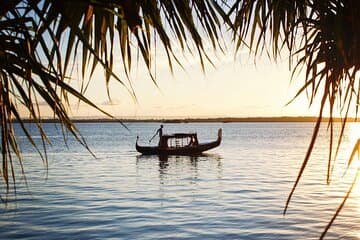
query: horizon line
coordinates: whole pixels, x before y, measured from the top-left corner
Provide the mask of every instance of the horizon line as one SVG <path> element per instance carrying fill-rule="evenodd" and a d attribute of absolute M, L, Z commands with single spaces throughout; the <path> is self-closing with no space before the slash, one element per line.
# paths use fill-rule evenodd
<path fill-rule="evenodd" d="M 76 123 L 83 122 L 153 122 L 176 123 L 199 122 L 222 122 L 226 123 L 237 122 L 316 122 L 319 118 L 316 116 L 271 116 L 269 117 L 157 117 L 117 117 L 112 118 L 106 117 L 92 117 L 86 118 L 82 117 L 72 118 L 71 120 Z M 40 121 L 45 122 L 56 123 L 61 122 L 57 119 L 53 118 L 45 118 Z M 359 120 L 355 117 L 350 117 L 346 119 L 349 122 L 358 122 Z M 333 122 L 340 122 L 344 120 L 343 118 L 339 117 L 333 117 Z M 323 117 L 321 122 L 328 122 L 330 119 L 330 117 Z M 27 118 L 22 120 L 25 122 L 34 122 L 34 119 Z M 16 119 L 14 122 L 18 122 Z"/>

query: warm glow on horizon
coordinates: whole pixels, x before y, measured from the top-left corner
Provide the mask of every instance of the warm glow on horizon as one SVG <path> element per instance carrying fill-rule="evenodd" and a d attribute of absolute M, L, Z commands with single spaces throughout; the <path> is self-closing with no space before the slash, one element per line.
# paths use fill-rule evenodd
<path fill-rule="evenodd" d="M 157 58 L 157 70 L 156 79 L 159 89 L 151 80 L 145 67 L 138 67 L 131 75 L 132 85 L 137 97 L 137 104 L 122 85 L 113 80 L 110 83 L 110 102 L 107 93 L 103 73 L 101 69 L 96 70 L 85 95 L 100 107 L 117 117 L 143 118 L 194 117 L 260 117 L 283 116 L 314 116 L 318 114 L 317 105 L 310 108 L 305 93 L 286 106 L 293 97 L 303 82 L 300 76 L 290 84 L 291 73 L 288 69 L 287 62 L 277 63 L 262 59 L 258 60 L 255 66 L 253 59 L 245 54 L 234 61 L 232 54 L 219 56 L 215 63 L 215 67 L 208 65 L 204 74 L 199 63 L 193 59 L 184 63 L 185 71 L 178 66 L 174 66 L 174 75 L 171 74 L 165 58 Z M 87 118 L 104 116 L 97 111 L 75 101 L 71 106 L 71 116 L 76 117 L 83 117 Z M 74 77 L 72 84 L 75 88 L 80 86 L 81 77 Z M 120 72 L 115 66 L 115 71 Z"/>
<path fill-rule="evenodd" d="M 110 94 L 110 100 L 108 96 L 103 71 L 99 66 L 95 71 L 85 95 L 98 106 L 116 117 L 137 118 L 178 118 L 198 117 L 202 118 L 221 117 L 245 117 L 318 116 L 319 101 L 314 101 L 313 106 L 309 107 L 309 101 L 306 94 L 302 94 L 291 103 L 287 105 L 304 83 L 304 75 L 300 74 L 291 81 L 291 73 L 289 69 L 287 59 L 276 62 L 265 57 L 258 57 L 254 63 L 254 57 L 249 55 L 248 51 L 244 50 L 235 57 L 232 49 L 224 53 L 215 53 L 209 46 L 209 55 L 215 66 L 205 62 L 205 73 L 203 72 L 198 57 L 183 53 L 178 49 L 174 50 L 183 64 L 184 70 L 174 62 L 174 73 L 170 71 L 166 54 L 158 53 L 154 58 L 156 62 L 156 86 L 150 78 L 147 68 L 143 63 L 134 61 L 134 66 L 130 75 L 131 85 L 123 73 L 123 67 L 119 56 L 115 58 L 114 69 L 128 88 L 132 87 L 136 95 L 137 103 L 123 85 L 112 79 L 109 84 Z M 70 108 L 70 116 L 77 118 L 94 118 L 105 117 L 101 112 L 72 100 Z M 74 73 L 70 84 L 75 88 L 80 89 L 82 79 L 80 73 Z M 53 115 L 45 104 L 39 104 L 44 116 L 49 117 Z M 85 77 L 85 82 L 89 81 Z"/>

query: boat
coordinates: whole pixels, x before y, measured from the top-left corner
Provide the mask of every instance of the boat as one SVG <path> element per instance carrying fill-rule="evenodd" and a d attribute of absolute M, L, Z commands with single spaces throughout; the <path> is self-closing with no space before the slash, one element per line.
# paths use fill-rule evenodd
<path fill-rule="evenodd" d="M 139 137 L 137 137 L 136 144 L 136 150 L 144 155 L 187 155 L 191 156 L 195 155 L 199 155 L 203 152 L 214 148 L 220 145 L 222 138 L 222 131 L 221 127 L 218 131 L 218 135 L 217 140 L 211 142 L 203 143 L 198 143 L 197 133 L 177 133 L 169 135 L 161 135 L 160 137 L 158 146 L 142 146 L 138 145 L 138 141 Z"/>

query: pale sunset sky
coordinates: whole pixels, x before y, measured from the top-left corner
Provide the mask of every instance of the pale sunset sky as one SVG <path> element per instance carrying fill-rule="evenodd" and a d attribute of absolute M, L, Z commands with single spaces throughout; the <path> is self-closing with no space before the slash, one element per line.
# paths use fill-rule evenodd
<path fill-rule="evenodd" d="M 257 58 L 255 65 L 253 54 L 249 55 L 249 49 L 242 49 L 236 55 L 231 47 L 235 44 L 229 42 L 227 49 L 224 53 L 220 51 L 214 51 L 208 44 L 207 51 L 215 66 L 207 63 L 203 73 L 198 56 L 176 49 L 176 43 L 174 51 L 184 66 L 184 70 L 174 61 L 174 74 L 170 72 L 166 56 L 160 47 L 157 47 L 156 58 L 154 54 L 156 70 L 156 80 L 158 89 L 149 76 L 148 71 L 141 60 L 137 63 L 136 46 L 133 47 L 133 57 L 131 77 L 131 83 L 137 97 L 137 103 L 123 86 L 114 80 L 110 80 L 110 94 L 112 102 L 108 99 L 103 71 L 99 66 L 93 76 L 85 95 L 101 108 L 105 110 L 114 116 L 122 118 L 170 118 L 245 117 L 296 116 L 317 116 L 319 105 L 315 105 L 310 108 L 305 94 L 303 94 L 290 104 L 285 106 L 293 97 L 305 81 L 304 75 L 300 74 L 291 81 L 291 72 L 288 66 L 288 54 L 283 54 L 282 59 L 275 61 L 268 58 L 266 54 Z M 71 116 L 75 118 L 104 118 L 103 114 L 83 104 L 78 105 L 75 100 L 71 105 Z M 123 71 L 120 52 L 115 49 L 114 71 L 129 85 Z M 77 88 L 81 86 L 81 74 L 75 72 L 72 76 L 71 85 Z M 46 106 L 41 106 L 44 116 L 53 116 L 45 110 Z"/>
<path fill-rule="evenodd" d="M 291 71 L 289 70 L 287 57 L 284 55 L 283 59 L 276 62 L 268 59 L 268 57 L 260 57 L 254 64 L 254 57 L 249 55 L 246 49 L 235 55 L 233 50 L 229 50 L 225 53 L 218 52 L 214 54 L 214 50 L 208 50 L 216 67 L 206 64 L 205 73 L 203 72 L 197 56 L 185 54 L 186 58 L 181 58 L 185 71 L 174 62 L 174 71 L 172 75 L 168 67 L 167 58 L 163 55 L 157 53 L 156 62 L 156 80 L 159 88 L 153 83 L 144 65 L 140 62 L 133 61 L 134 67 L 131 74 L 131 82 L 137 97 L 137 103 L 122 85 L 111 79 L 110 88 L 111 104 L 108 98 L 102 69 L 97 69 L 90 83 L 86 96 L 99 106 L 115 116 L 119 117 L 144 118 L 231 117 L 258 117 L 281 116 L 304 116 L 317 115 L 319 107 L 315 105 L 310 109 L 305 93 L 289 105 L 286 106 L 304 82 L 304 76 L 300 74 L 291 82 Z M 73 104 L 71 112 L 72 116 L 81 118 L 102 117 L 102 114 L 82 104 L 80 106 Z M 115 58 L 115 72 L 119 73 L 123 80 L 127 81 L 122 71 L 120 58 Z M 74 74 L 72 82 L 73 86 L 79 87 L 81 83 L 81 76 Z M 180 56 L 184 55 L 179 52 Z"/>

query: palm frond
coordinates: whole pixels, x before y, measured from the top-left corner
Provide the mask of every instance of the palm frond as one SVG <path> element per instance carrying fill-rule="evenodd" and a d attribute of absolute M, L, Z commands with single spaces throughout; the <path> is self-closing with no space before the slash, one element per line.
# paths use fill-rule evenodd
<path fill-rule="evenodd" d="M 139 49 L 150 76 L 156 85 L 156 77 L 153 73 L 154 61 L 153 50 L 156 46 L 152 39 L 156 34 L 168 57 L 169 68 L 173 68 L 173 61 L 181 64 L 172 48 L 175 41 L 180 44 L 182 50 L 192 51 L 190 46 L 194 45 L 204 69 L 204 58 L 211 62 L 206 52 L 202 38 L 204 34 L 210 38 L 214 49 L 222 49 L 220 42 L 223 21 L 230 23 L 228 16 L 217 1 L 132 1 L 128 0 L 112 1 L 82 0 L 76 1 L 34 0 L 0 1 L 0 76 L 1 136 L 2 166 L 0 174 L 8 192 L 11 180 L 15 189 L 16 177 L 11 152 L 15 153 L 20 164 L 23 175 L 25 174 L 22 164 L 21 152 L 17 143 L 14 128 L 14 121 L 17 121 L 30 143 L 40 155 L 47 168 L 46 145 L 51 143 L 42 126 L 42 113 L 39 107 L 39 101 L 43 102 L 53 111 L 53 117 L 61 123 L 64 130 L 72 134 L 82 145 L 88 148 L 85 141 L 69 116 L 70 96 L 96 109 L 107 116 L 112 117 L 84 96 L 90 80 L 84 79 L 89 69 L 90 79 L 98 65 L 103 69 L 109 98 L 109 83 L 113 79 L 123 86 L 136 101 L 136 96 L 130 78 L 134 48 Z M 24 116 L 20 114 L 19 107 L 26 109 L 30 119 L 35 123 L 42 140 L 42 148 L 36 144 L 24 122 Z M 68 81 L 72 75 L 74 63 L 80 63 L 83 80 L 80 89 L 74 89 Z M 116 45 L 118 45 L 125 75 L 124 79 L 113 70 Z"/>
<path fill-rule="evenodd" d="M 156 77 L 154 52 L 159 45 L 167 55 L 169 69 L 173 70 L 173 61 L 181 65 L 173 44 L 178 44 L 181 50 L 196 54 L 204 71 L 207 62 L 212 63 L 204 44 L 204 37 L 208 38 L 214 50 L 223 50 L 226 46 L 221 41 L 223 29 L 227 28 L 233 36 L 236 51 L 245 46 L 257 55 L 265 53 L 276 60 L 285 49 L 289 55 L 289 63 L 294 72 L 305 70 L 305 80 L 295 97 L 305 92 L 308 96 L 310 105 L 321 95 L 319 114 L 307 152 L 292 190 L 288 198 L 284 213 L 287 209 L 314 147 L 325 111 L 325 104 L 329 105 L 329 123 L 330 136 L 327 181 L 330 182 L 331 170 L 340 147 L 351 106 L 354 106 L 357 114 L 360 96 L 358 76 L 360 65 L 360 33 L 358 29 L 360 22 L 360 2 L 356 0 L 326 0 L 322 1 L 306 0 L 237 0 L 233 1 L 197 0 L 174 1 L 162 0 L 151 0 L 147 1 L 131 0 L 102 1 L 94 0 L 63 1 L 47 0 L 20 0 L 8 1 L 0 0 L 0 70 L 1 142 L 2 160 L 1 176 L 7 189 L 11 181 L 15 184 L 15 178 L 11 153 L 14 152 L 21 164 L 21 156 L 14 131 L 13 120 L 18 121 L 30 142 L 43 157 L 44 162 L 47 162 L 45 143 L 50 142 L 42 126 L 42 114 L 38 106 L 39 101 L 45 102 L 53 112 L 55 118 L 82 144 L 87 147 L 86 143 L 69 117 L 68 110 L 71 96 L 108 115 L 83 95 L 90 80 L 83 80 L 79 90 L 73 88 L 67 81 L 71 76 L 74 62 L 80 63 L 83 79 L 89 70 L 91 77 L 98 66 L 103 69 L 109 97 L 109 84 L 112 79 L 124 86 L 136 101 L 136 96 L 130 78 L 134 55 L 146 65 L 150 77 L 156 86 Z M 43 142 L 43 151 L 36 145 L 23 122 L 23 117 L 19 113 L 19 105 L 26 109 L 31 119 L 35 122 Z M 333 117 L 336 106 L 340 109 L 344 115 L 339 140 L 334 139 Z M 125 78 L 113 70 L 116 45 L 119 46 L 121 60 L 124 70 Z M 336 141 L 335 155 L 332 147 Z"/>
<path fill-rule="evenodd" d="M 353 106 L 357 115 L 360 90 L 358 75 L 360 67 L 360 35 L 358 28 L 360 21 L 360 2 L 353 0 L 346 1 L 342 0 L 330 0 L 322 1 L 300 0 L 289 1 L 277 0 L 257 0 L 243 1 L 239 0 L 234 2 L 229 12 L 234 19 L 234 38 L 237 50 L 246 43 L 255 54 L 260 54 L 265 51 L 271 56 L 276 59 L 284 48 L 289 52 L 289 63 L 296 65 L 290 66 L 293 70 L 293 75 L 303 69 L 305 73 L 305 83 L 290 102 L 305 92 L 308 96 L 310 105 L 314 102 L 317 95 L 322 94 L 319 114 L 308 149 L 292 189 L 288 197 L 284 210 L 285 215 L 295 190 L 307 165 L 317 138 L 323 115 L 329 114 L 328 126 L 330 131 L 329 154 L 327 162 L 327 182 L 330 183 L 333 167 L 341 145 L 348 117 Z M 343 115 L 339 136 L 336 142 L 335 155 L 333 152 L 334 140 L 334 111 L 337 106 Z M 329 107 L 329 112 L 325 112 L 326 103 Z M 355 151 L 355 147 L 352 155 L 351 160 Z"/>

